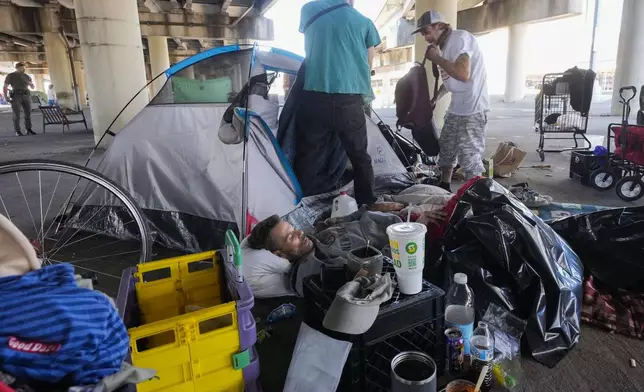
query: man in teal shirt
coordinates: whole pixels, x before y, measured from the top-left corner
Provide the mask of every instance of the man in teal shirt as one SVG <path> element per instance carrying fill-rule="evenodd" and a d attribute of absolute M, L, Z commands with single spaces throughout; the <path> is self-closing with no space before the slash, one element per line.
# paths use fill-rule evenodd
<path fill-rule="evenodd" d="M 325 173 L 333 172 L 339 162 L 329 162 L 327 149 L 339 140 L 352 164 L 354 177 L 355 198 L 359 204 L 373 205 L 376 201 L 374 190 L 374 175 L 370 157 L 367 151 L 367 140 L 366 121 L 363 105 L 373 99 L 371 84 L 371 70 L 375 46 L 381 43 L 379 35 L 372 21 L 353 8 L 354 0 L 317 0 L 305 4 L 301 11 L 300 32 L 305 33 L 306 69 L 302 100 L 297 115 L 297 155 L 295 161 L 295 170 L 306 196 L 336 190 L 336 183 L 329 183 Z"/>

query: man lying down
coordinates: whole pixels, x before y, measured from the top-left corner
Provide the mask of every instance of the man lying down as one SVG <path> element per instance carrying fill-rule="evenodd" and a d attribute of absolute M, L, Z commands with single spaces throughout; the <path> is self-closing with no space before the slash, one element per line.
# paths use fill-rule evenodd
<path fill-rule="evenodd" d="M 320 273 L 322 266 L 340 266 L 346 263 L 346 255 L 350 250 L 363 247 L 368 240 L 370 245 L 382 251 L 388 244 L 386 229 L 391 224 L 402 222 L 407 216 L 406 204 L 413 203 L 412 213 L 420 217 L 417 221 L 429 224 L 436 223 L 444 218 L 441 208 L 445 205 L 452 194 L 439 188 L 427 185 L 416 185 L 395 196 L 385 196 L 393 212 L 377 212 L 367 211 L 365 207 L 346 217 L 328 219 L 318 223 L 316 233 L 307 235 L 276 215 L 269 217 L 255 226 L 250 235 L 242 243 L 244 266 L 244 275 L 256 298 L 265 298 L 287 296 L 303 296 L 302 282 L 305 277 Z"/>

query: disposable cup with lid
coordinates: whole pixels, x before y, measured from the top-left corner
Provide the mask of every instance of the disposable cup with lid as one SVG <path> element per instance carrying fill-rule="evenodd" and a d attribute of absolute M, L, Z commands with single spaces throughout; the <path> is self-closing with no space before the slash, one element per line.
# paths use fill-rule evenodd
<path fill-rule="evenodd" d="M 417 223 L 407 222 L 390 225 L 386 231 L 389 237 L 392 256 L 394 265 L 398 279 L 399 288 L 402 293 L 409 295 L 416 294 L 422 290 L 422 274 L 424 266 L 425 256 L 425 237 L 427 229 L 424 225 Z"/>

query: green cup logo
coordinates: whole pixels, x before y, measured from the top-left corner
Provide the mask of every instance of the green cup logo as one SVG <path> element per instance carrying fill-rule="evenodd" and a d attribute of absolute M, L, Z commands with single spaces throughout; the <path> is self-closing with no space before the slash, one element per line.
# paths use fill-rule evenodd
<path fill-rule="evenodd" d="M 417 252 L 418 248 L 417 244 L 415 242 L 411 242 L 407 244 L 405 248 L 407 253 L 411 255 L 415 254 Z"/>

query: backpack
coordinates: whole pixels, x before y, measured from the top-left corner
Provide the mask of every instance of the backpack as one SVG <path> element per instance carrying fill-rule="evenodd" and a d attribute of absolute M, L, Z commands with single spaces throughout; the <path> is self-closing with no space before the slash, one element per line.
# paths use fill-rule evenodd
<path fill-rule="evenodd" d="M 429 92 L 426 70 L 425 71 L 425 60 L 421 63 L 416 63 L 405 76 L 400 79 L 396 85 L 395 92 L 396 115 L 398 119 L 396 126 L 411 129 L 414 138 L 424 152 L 429 156 L 437 156 L 440 150 L 438 142 L 437 130 L 433 121 L 433 108 L 430 103 L 431 99 Z M 435 97 L 438 92 L 438 80 L 439 74 L 437 64 L 432 64 L 432 71 L 435 78 L 434 93 Z"/>

